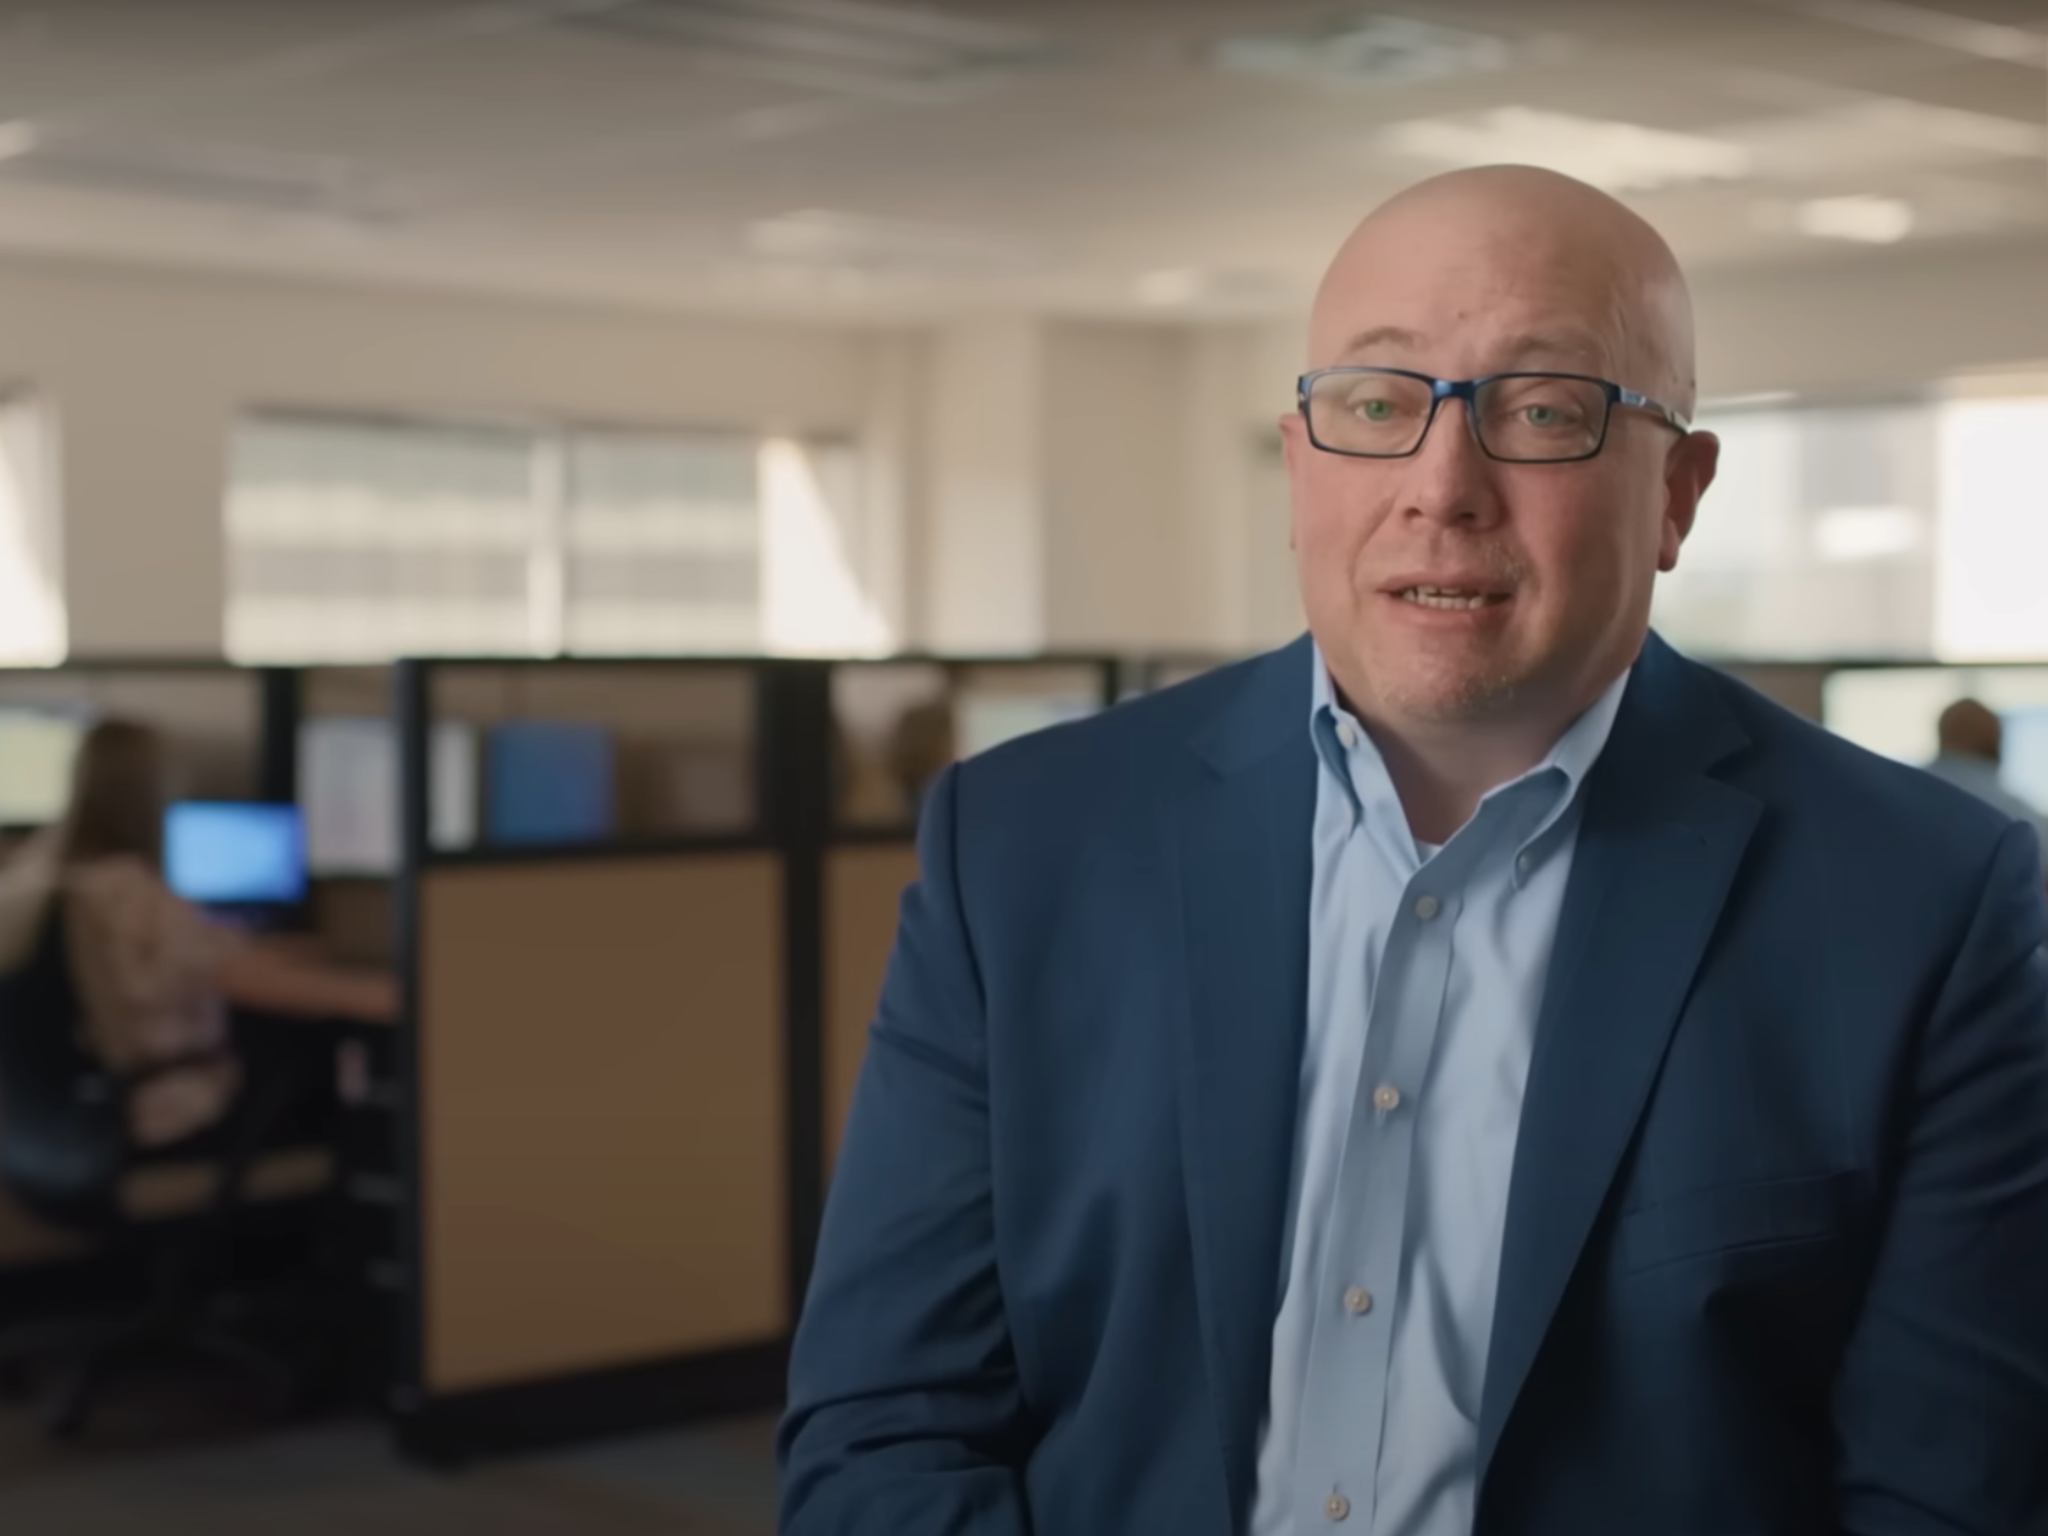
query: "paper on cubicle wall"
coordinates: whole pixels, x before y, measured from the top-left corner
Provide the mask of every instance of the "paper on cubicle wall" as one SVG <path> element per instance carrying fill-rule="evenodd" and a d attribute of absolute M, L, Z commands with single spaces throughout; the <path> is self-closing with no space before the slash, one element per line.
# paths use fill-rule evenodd
<path fill-rule="evenodd" d="M 372 718 L 333 718 L 308 721 L 302 727 L 299 746 L 299 801 L 305 815 L 309 871 L 316 876 L 389 877 L 398 867 L 399 833 L 398 757 L 396 733 L 389 721 Z M 477 822 L 477 746 L 475 729 L 458 722 L 438 722 L 433 729 L 429 771 L 429 841 L 437 849 L 458 849 L 475 843 Z"/>

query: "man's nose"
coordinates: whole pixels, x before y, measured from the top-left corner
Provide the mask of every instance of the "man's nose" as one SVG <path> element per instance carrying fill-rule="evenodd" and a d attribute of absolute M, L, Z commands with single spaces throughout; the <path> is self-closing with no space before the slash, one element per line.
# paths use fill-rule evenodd
<path fill-rule="evenodd" d="M 1448 525 L 1485 526 L 1499 520 L 1500 504 L 1495 485 L 1495 462 L 1486 456 L 1476 439 L 1471 403 L 1463 399 L 1451 397 L 1442 401 L 1419 449 L 1409 462 L 1411 472 L 1404 489 L 1404 514 Z"/>

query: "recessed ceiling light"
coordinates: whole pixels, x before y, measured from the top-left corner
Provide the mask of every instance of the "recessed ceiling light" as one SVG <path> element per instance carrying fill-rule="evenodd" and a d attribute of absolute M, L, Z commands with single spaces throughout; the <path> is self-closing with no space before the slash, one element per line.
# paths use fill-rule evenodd
<path fill-rule="evenodd" d="M 1916 224 L 1913 205 L 1897 198 L 1859 195 L 1813 199 L 1797 205 L 1792 216 L 1793 227 L 1807 236 L 1880 244 L 1895 243 L 1910 234 Z"/>
<path fill-rule="evenodd" d="M 1251 33 L 1224 39 L 1214 50 L 1215 62 L 1223 69 L 1371 86 L 1401 85 L 1443 80 L 1503 69 L 1514 61 L 1515 47 L 1507 39 L 1395 15 L 1347 10 L 1305 27 Z"/>
<path fill-rule="evenodd" d="M 1624 122 L 1580 117 L 1511 105 L 1476 114 L 1423 119 L 1393 125 L 1380 133 L 1379 145 L 1396 153 L 1453 166 L 1519 164 L 1546 167 L 1612 192 L 1645 192 L 1676 184 L 1743 179 L 1753 171 L 1752 151 L 1741 145 Z"/>

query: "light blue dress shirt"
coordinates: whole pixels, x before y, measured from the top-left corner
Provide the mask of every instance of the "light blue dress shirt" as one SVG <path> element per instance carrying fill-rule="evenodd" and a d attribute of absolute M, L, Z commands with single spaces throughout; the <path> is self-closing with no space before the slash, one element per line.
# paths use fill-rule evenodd
<path fill-rule="evenodd" d="M 1536 1024 L 1577 837 L 1582 785 L 1607 742 L 1628 678 L 1620 678 L 1532 770 L 1486 794 L 1473 818 L 1439 851 L 1416 843 L 1378 749 L 1337 699 L 1318 653 L 1310 726 L 1321 763 L 1315 812 L 1307 1023 L 1268 1411 L 1259 1447 L 1252 1536 L 1354 1531 L 1372 1536 L 1469 1536 L 1474 1516 L 1477 1428 L 1495 1301 L 1511 1170 Z"/>

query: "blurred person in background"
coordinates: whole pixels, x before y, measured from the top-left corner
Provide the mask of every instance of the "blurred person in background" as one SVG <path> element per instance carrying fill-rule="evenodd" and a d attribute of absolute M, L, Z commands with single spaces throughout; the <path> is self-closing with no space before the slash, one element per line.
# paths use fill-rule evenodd
<path fill-rule="evenodd" d="M 943 696 L 911 706 L 900 715 L 891 734 L 888 765 L 910 815 L 917 816 L 934 781 L 958 758 L 958 734 L 953 692 L 950 685 Z"/>
<path fill-rule="evenodd" d="M 2048 866 L 2048 816 L 2009 790 L 2002 781 L 2003 726 L 1999 716 L 1976 699 L 1962 699 L 1946 708 L 1938 719 L 1938 755 L 1926 766 L 1930 773 L 1984 801 L 2008 817 L 2034 827 L 2039 840 L 2044 866 Z"/>
<path fill-rule="evenodd" d="M 1689 426 L 1696 390 L 1688 287 L 1664 240 L 1616 200 L 1551 172 L 1500 166 L 1431 180 L 1376 209 L 1342 247 L 1318 291 L 1296 412 L 1282 420 L 1297 570 L 1311 633 L 1285 649 L 975 757 L 938 776 L 844 1140 L 795 1346 L 780 1446 L 786 1536 L 1704 1535 L 2017 1536 L 2048 1527 L 2048 952 L 2048 907 L 2031 832 L 1913 769 L 1874 757 L 1674 651 L 1648 631 L 1654 580 L 1675 566 L 1718 462 L 1716 439 Z"/>
<path fill-rule="evenodd" d="M 230 1008 L 266 1015 L 392 1020 L 399 1009 L 395 978 L 328 967 L 288 940 L 256 938 L 220 924 L 168 889 L 162 874 L 162 828 L 168 796 L 164 744 L 154 731 L 135 723 L 107 719 L 88 731 L 75 757 L 69 803 L 61 821 L 17 851 L 0 873 L 0 974 L 31 964 L 58 932 L 83 1017 L 78 1021 L 83 1041 L 108 1072 L 134 1082 L 128 1097 L 130 1143 L 147 1153 L 202 1151 L 230 1132 L 235 1112 L 262 1102 L 265 1124 L 281 1124 L 295 1139 L 317 1139 L 334 1090 L 331 1049 L 312 1034 L 297 1038 L 285 1018 L 260 1020 L 239 1039 L 230 1029 Z"/>

